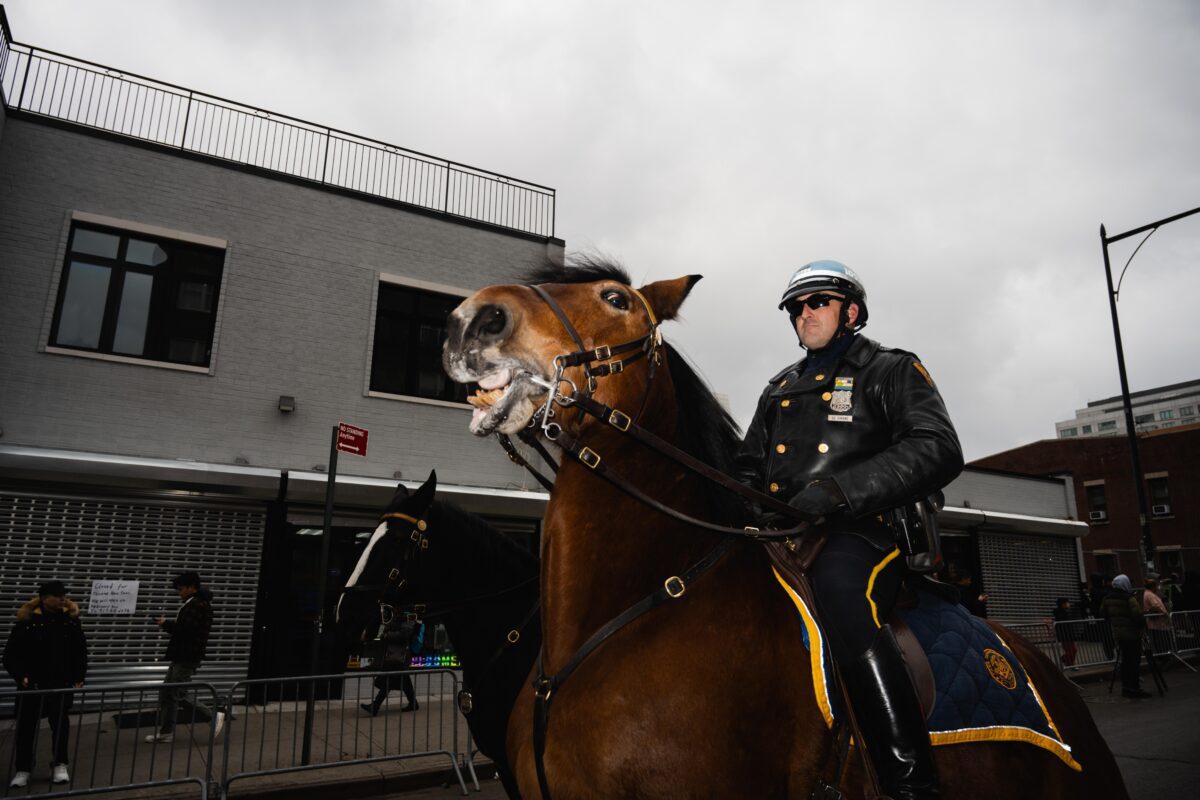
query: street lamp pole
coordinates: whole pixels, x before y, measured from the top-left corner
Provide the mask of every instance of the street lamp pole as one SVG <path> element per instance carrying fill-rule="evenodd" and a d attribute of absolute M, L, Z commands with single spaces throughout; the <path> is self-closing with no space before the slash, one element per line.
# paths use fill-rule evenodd
<path fill-rule="evenodd" d="M 1199 213 L 1199 207 L 1110 237 L 1102 223 L 1100 230 L 1109 300 L 1122 394 L 1123 405 L 1139 513 L 1139 520 L 1142 533 L 1142 546 L 1146 571 L 1153 571 L 1155 552 L 1150 528 L 1146 494 L 1143 478 L 1136 432 L 1117 312 L 1117 303 L 1120 281 L 1114 289 L 1108 248 L 1109 244 L 1146 232 L 1148 237 L 1162 225 Z M 1130 261 L 1136 253 L 1135 249 Z"/>

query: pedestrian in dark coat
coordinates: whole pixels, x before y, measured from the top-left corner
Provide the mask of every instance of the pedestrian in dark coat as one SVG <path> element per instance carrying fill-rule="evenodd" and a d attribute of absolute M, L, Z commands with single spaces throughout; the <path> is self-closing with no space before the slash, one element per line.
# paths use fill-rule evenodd
<path fill-rule="evenodd" d="M 1146 626 L 1142 609 L 1137 598 L 1133 595 L 1130 579 L 1122 574 L 1113 578 L 1111 587 L 1103 599 L 1101 607 L 1101 616 L 1108 621 L 1120 654 L 1123 696 L 1131 698 L 1146 698 L 1152 696 L 1140 688 L 1140 670 L 1143 635 Z"/>
<path fill-rule="evenodd" d="M 21 691 L 60 689 L 82 686 L 87 672 L 87 648 L 78 605 L 66 597 L 67 591 L 61 581 L 49 581 L 39 588 L 38 596 L 25 603 L 17 612 L 17 622 L 8 639 L 3 659 L 4 667 Z M 68 783 L 69 710 L 73 703 L 72 693 L 56 693 L 25 697 L 17 696 L 17 730 L 15 750 L 15 771 L 10 787 L 23 787 L 28 784 L 34 761 L 34 749 L 39 719 L 48 716 L 52 737 L 52 779 L 54 783 Z"/>
<path fill-rule="evenodd" d="M 203 586 L 197 572 L 184 572 L 174 579 L 173 586 L 183 603 L 174 621 L 160 615 L 156 622 L 170 637 L 164 657 L 170 664 L 163 684 L 186 683 L 191 681 L 205 655 L 212 622 L 212 592 Z M 147 742 L 172 742 L 179 704 L 187 690 L 183 687 L 169 687 L 160 690 L 156 732 L 144 737 Z M 224 716 L 216 711 L 217 717 L 215 732 L 219 732 Z M 198 701 L 195 691 L 192 701 Z"/>

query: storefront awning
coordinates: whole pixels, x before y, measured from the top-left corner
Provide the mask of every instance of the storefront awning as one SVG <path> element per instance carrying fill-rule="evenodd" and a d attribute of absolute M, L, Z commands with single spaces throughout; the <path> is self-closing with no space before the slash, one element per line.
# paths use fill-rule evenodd
<path fill-rule="evenodd" d="M 1089 527 L 1085 522 L 1068 519 L 1059 519 L 1002 512 L 996 512 L 964 507 L 947 506 L 936 516 L 942 529 L 961 529 L 984 530 L 991 532 L 1023 533 L 1075 537 L 1083 537 L 1088 533 Z"/>
<path fill-rule="evenodd" d="M 284 470 L 274 468 L 209 463 L 182 459 L 160 459 L 13 445 L 0 445 L 0 478 L 50 486 L 68 484 L 75 490 L 89 486 L 160 492 L 167 494 L 232 496 L 260 500 L 273 500 L 279 496 Z M 439 496 L 472 513 L 541 519 L 549 496 L 543 492 L 501 489 L 439 482 Z M 399 482 L 414 490 L 421 482 L 339 474 L 337 478 L 336 505 L 376 510 L 388 504 Z M 289 471 L 286 498 L 291 503 L 323 505 L 328 475 L 310 471 Z"/>

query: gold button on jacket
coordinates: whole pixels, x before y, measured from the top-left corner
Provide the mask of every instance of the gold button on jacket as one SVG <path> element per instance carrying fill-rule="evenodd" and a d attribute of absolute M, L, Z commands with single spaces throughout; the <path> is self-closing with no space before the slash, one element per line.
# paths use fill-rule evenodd
<path fill-rule="evenodd" d="M 833 479 L 845 496 L 850 516 L 873 515 L 936 492 L 961 472 L 963 455 L 955 431 L 938 390 L 918 368 L 918 359 L 912 353 L 883 347 L 859 334 L 836 366 L 800 380 L 803 362 L 797 362 L 773 377 L 761 397 L 737 457 L 736 470 L 739 479 L 752 488 L 787 494 L 820 479 Z M 848 392 L 849 409 L 832 411 L 830 403 L 833 391 Z"/>

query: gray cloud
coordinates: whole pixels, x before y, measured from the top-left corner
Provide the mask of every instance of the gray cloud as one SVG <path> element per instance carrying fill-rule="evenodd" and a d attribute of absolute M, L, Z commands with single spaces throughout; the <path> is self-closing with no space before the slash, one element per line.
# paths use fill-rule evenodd
<path fill-rule="evenodd" d="M 555 187 L 559 191 L 558 232 L 572 248 L 599 249 L 620 257 L 636 277 L 651 280 L 692 272 L 705 275 L 670 333 L 747 422 L 765 378 L 799 354 L 776 299 L 792 268 L 815 258 L 838 258 L 861 272 L 871 289 L 871 336 L 920 354 L 942 387 L 970 458 L 1053 435 L 1053 424 L 1087 402 L 1119 391 L 1097 231 L 1103 221 L 1113 234 L 1200 204 L 1200 103 L 1193 85 L 1200 68 L 1200 16 L 1193 2 L 1026 2 L 980 5 L 946 2 L 797 3 L 355 2 L 338 8 L 313 2 L 68 2 L 7 0 L 8 15 L 19 40 Z M 1194 378 L 1200 339 L 1191 308 L 1200 286 L 1200 217 L 1160 229 L 1132 263 L 1120 311 L 1134 389 Z M 1117 270 L 1137 244 L 1113 247 Z"/>

